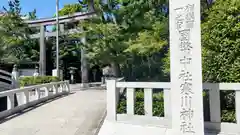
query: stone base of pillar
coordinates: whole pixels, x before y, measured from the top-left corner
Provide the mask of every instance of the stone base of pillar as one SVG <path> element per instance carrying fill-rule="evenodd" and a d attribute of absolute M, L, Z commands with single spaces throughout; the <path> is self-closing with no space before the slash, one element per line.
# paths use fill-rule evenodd
<path fill-rule="evenodd" d="M 82 88 L 88 88 L 89 86 L 89 84 L 87 83 L 81 83 L 80 86 Z"/>
<path fill-rule="evenodd" d="M 53 71 L 52 69 L 52 76 L 57 76 L 58 71 L 56 70 L 58 69 L 54 69 Z M 61 70 L 59 70 L 59 75 L 61 80 L 63 80 L 63 71 Z"/>

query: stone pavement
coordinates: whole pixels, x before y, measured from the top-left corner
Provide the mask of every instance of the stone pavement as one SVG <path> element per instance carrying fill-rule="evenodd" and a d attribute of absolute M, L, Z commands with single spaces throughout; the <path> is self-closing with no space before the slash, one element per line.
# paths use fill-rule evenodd
<path fill-rule="evenodd" d="M 23 113 L 18 116 L 8 120 L 0 124 L 0 135 L 95 135 L 98 127 L 102 120 L 105 114 L 106 106 L 105 90 L 94 90 L 94 89 L 82 91 L 76 91 L 79 87 L 72 86 L 73 93 L 67 96 L 54 100 L 51 102 L 42 105 L 30 111 Z"/>

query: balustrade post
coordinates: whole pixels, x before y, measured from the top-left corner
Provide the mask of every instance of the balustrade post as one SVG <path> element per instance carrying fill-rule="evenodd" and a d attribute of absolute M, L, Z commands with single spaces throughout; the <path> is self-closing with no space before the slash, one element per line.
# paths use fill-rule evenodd
<path fill-rule="evenodd" d="M 171 119 L 172 114 L 171 109 L 171 94 L 170 89 L 164 89 L 164 117 L 170 119 Z"/>
<path fill-rule="evenodd" d="M 235 103 L 236 109 L 236 119 L 237 123 L 239 126 L 240 128 L 240 91 L 238 91 L 240 90 L 236 91 L 236 95 L 235 99 L 236 105 Z"/>
<path fill-rule="evenodd" d="M 151 89 L 144 89 L 144 105 L 145 115 L 148 116 L 152 116 L 153 115 L 153 111 L 152 113 L 153 110 L 153 106 L 152 108 L 153 102 L 153 97 L 152 99 L 153 95 L 153 90 Z"/>
<path fill-rule="evenodd" d="M 60 87 L 60 92 L 63 92 L 63 84 L 61 82 Z"/>
<path fill-rule="evenodd" d="M 62 84 L 59 84 L 57 85 L 58 89 L 58 93 L 61 93 L 62 91 Z"/>
<path fill-rule="evenodd" d="M 70 81 L 66 82 L 66 87 L 67 85 L 66 91 L 69 92 L 70 92 L 70 87 L 69 82 Z"/>
<path fill-rule="evenodd" d="M 26 105 L 29 101 L 29 91 L 24 91 L 24 102 Z"/>
<path fill-rule="evenodd" d="M 53 92 L 54 94 L 58 94 L 58 87 L 55 83 L 53 86 Z"/>
<path fill-rule="evenodd" d="M 14 108 L 14 94 L 10 94 L 12 95 L 7 96 L 7 109 L 9 110 Z"/>
<path fill-rule="evenodd" d="M 216 86 L 214 87 L 212 87 L 209 91 L 209 96 L 210 112 L 210 121 L 212 122 L 216 122 L 220 123 L 221 121 L 221 114 L 220 99 L 220 89 L 219 89 L 217 84 L 213 84 Z"/>
<path fill-rule="evenodd" d="M 18 102 L 19 105 L 21 105 L 25 104 L 29 102 L 29 95 L 28 91 L 23 91 L 25 92 L 21 92 L 16 95 L 19 95 Z"/>
<path fill-rule="evenodd" d="M 133 88 L 127 88 L 127 114 L 134 115 L 134 111 L 135 99 L 135 89 Z"/>
<path fill-rule="evenodd" d="M 64 82 L 63 87 L 63 91 L 67 92 L 68 91 L 67 82 Z"/>
<path fill-rule="evenodd" d="M 116 80 L 108 80 L 106 81 L 107 95 L 107 118 L 106 116 L 107 120 L 113 121 L 116 121 L 117 107 L 117 98 L 116 94 L 117 96 L 116 91 Z"/>
<path fill-rule="evenodd" d="M 49 95 L 49 87 L 45 87 L 45 97 L 48 97 Z"/>
<path fill-rule="evenodd" d="M 38 88 L 35 89 L 36 97 L 37 100 L 40 99 L 40 89 Z"/>

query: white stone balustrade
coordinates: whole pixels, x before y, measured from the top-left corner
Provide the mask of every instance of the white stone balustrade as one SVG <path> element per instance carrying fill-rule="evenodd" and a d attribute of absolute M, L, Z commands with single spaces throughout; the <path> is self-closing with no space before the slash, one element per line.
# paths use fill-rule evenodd
<path fill-rule="evenodd" d="M 0 112 L 0 119 L 6 117 L 23 110 L 32 106 L 36 105 L 40 103 L 59 96 L 64 95 L 69 93 L 70 91 L 69 81 L 63 81 L 61 82 L 56 82 L 45 84 L 38 85 L 32 86 L 16 89 L 0 92 L 0 97 L 7 97 L 8 101 L 7 103 L 8 109 L 4 111 Z M 14 104 L 14 94 L 18 95 L 17 96 L 18 104 L 19 105 L 15 107 Z M 53 89 L 53 91 L 49 90 L 52 89 Z M 34 94 L 32 93 L 33 91 L 34 93 Z"/>
<path fill-rule="evenodd" d="M 107 115 L 106 120 L 113 122 L 124 123 L 129 124 L 142 125 L 140 126 L 149 125 L 156 126 L 164 128 L 171 129 L 172 122 L 171 116 L 175 114 L 171 110 L 171 97 L 170 90 L 171 84 L 167 82 L 119 82 L 115 80 L 107 80 Z M 205 129 L 209 131 L 217 131 L 220 133 L 240 133 L 240 83 L 203 83 L 203 90 L 209 90 L 210 119 L 210 121 L 205 121 L 204 124 Z M 220 91 L 227 91 L 232 89 L 236 94 L 235 102 L 236 106 L 235 108 L 236 112 L 236 123 L 231 123 L 221 122 L 220 94 Z M 153 93 L 152 88 L 163 89 L 164 95 L 164 117 L 153 116 Z M 134 114 L 135 94 L 135 88 L 144 88 L 144 107 L 145 115 L 138 115 Z M 127 114 L 117 114 L 117 105 L 119 97 L 119 88 L 126 88 L 127 110 Z"/>

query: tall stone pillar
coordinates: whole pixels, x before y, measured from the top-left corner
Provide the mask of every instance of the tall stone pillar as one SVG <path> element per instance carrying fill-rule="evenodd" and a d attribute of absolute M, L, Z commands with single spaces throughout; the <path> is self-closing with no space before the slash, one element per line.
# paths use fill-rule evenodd
<path fill-rule="evenodd" d="M 46 75 L 46 51 L 45 36 L 45 27 L 46 26 L 42 25 L 40 27 L 40 60 L 39 64 L 40 70 L 40 75 Z"/>
<path fill-rule="evenodd" d="M 200 0 L 170 0 L 170 23 L 169 27 L 170 33 L 170 49 L 171 71 L 171 88 L 172 110 L 172 127 L 173 131 L 172 135 L 204 135 L 203 105 L 202 84 L 202 70 L 201 47 L 201 39 L 200 16 Z"/>
<path fill-rule="evenodd" d="M 88 62 L 86 57 L 86 53 L 85 49 L 82 48 L 81 51 L 81 78 L 83 86 L 84 87 L 87 85 L 85 84 L 89 82 L 88 77 Z M 82 43 L 85 44 L 86 44 L 86 38 L 85 37 L 81 39 Z"/>

